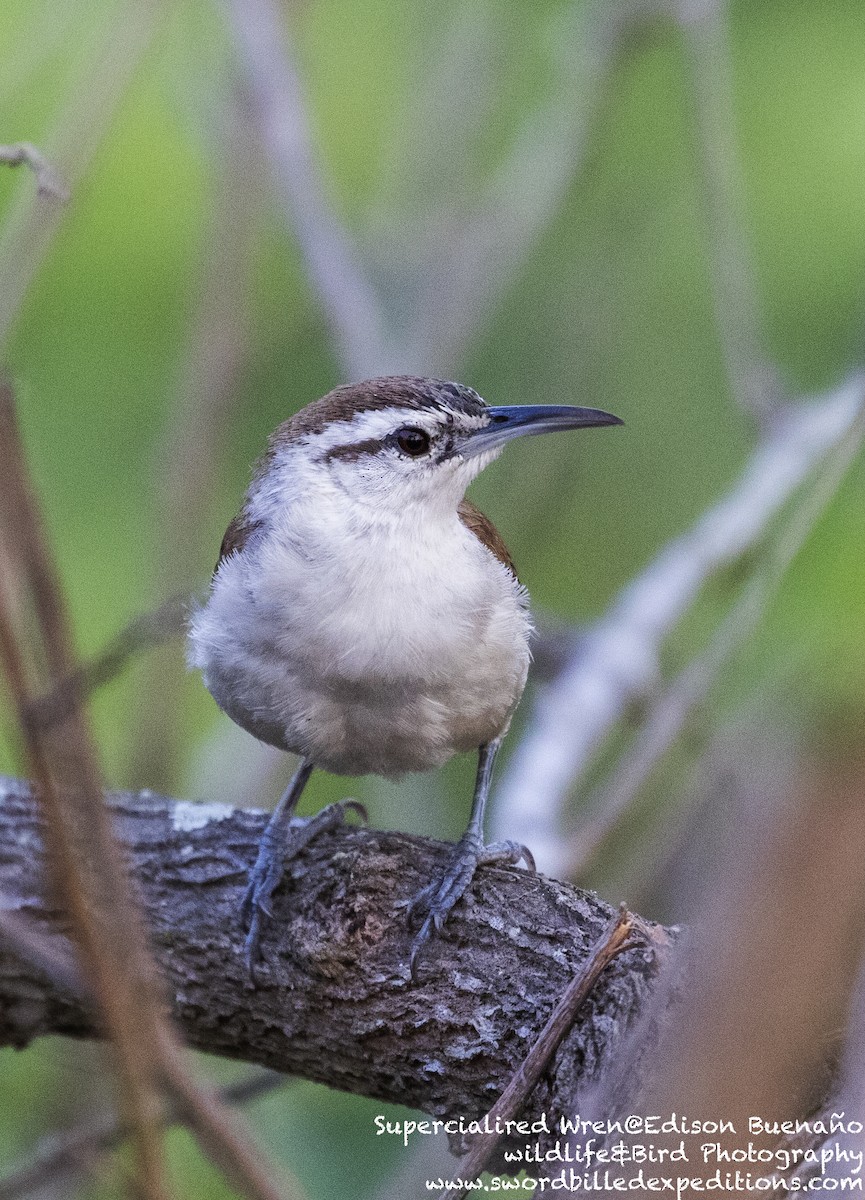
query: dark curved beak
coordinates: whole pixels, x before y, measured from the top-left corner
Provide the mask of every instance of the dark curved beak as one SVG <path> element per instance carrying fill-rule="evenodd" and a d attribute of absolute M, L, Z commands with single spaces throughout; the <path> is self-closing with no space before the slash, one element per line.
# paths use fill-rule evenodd
<path fill-rule="evenodd" d="M 528 405 L 524 406 L 489 406 L 488 411 L 490 418 L 489 424 L 470 434 L 458 451 L 465 459 L 499 447 L 514 438 L 563 431 L 580 428 L 624 424 L 621 419 L 605 411 L 568 405 Z"/>

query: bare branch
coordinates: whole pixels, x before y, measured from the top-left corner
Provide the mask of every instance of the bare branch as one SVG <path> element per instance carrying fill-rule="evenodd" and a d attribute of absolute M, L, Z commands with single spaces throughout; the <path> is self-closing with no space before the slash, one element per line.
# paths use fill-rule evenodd
<path fill-rule="evenodd" d="M 4 163 L 12 167 L 27 165 L 36 177 L 38 195 L 66 203 L 69 198 L 69 191 L 57 172 L 40 151 L 30 143 L 23 142 L 11 145 L 0 145 L 0 163 Z"/>
<path fill-rule="evenodd" d="M 660 646 L 700 595 L 708 580 L 761 541 L 773 520 L 794 493 L 848 436 L 865 403 L 865 379 L 857 375 L 833 392 L 784 412 L 764 438 L 735 488 L 688 531 L 670 543 L 650 565 L 622 591 L 606 616 L 586 635 L 569 667 L 538 697 L 531 722 L 499 785 L 495 818 L 496 835 L 528 841 L 543 868 L 559 875 L 567 860 L 557 824 L 568 793 L 584 775 L 595 753 L 632 701 L 658 684 Z"/>
<path fill-rule="evenodd" d="M 296 234 L 311 282 L 317 292 L 334 339 L 342 371 L 348 378 L 359 379 L 387 372 L 392 366 L 385 318 L 372 285 L 365 276 L 348 233 L 339 220 L 325 185 L 310 129 L 301 82 L 281 10 L 273 0 L 225 0 L 256 125 L 269 160 L 277 190 L 292 231 Z"/>
<path fill-rule="evenodd" d="M 636 18 L 656 9 L 656 0 L 637 0 L 614 11 L 600 3 L 592 9 L 589 34 L 560 17 L 549 41 L 556 46 L 558 79 L 550 87 L 547 99 L 533 110 L 515 138 L 512 151 L 468 217 L 456 212 L 431 231 L 410 221 L 405 250 L 396 265 L 402 279 L 410 270 L 417 295 L 407 303 L 408 329 L 400 336 L 360 261 L 356 245 L 334 211 L 316 158 L 302 87 L 282 15 L 273 0 L 226 0 L 256 123 L 268 155 L 282 201 L 331 329 L 343 373 L 352 379 L 393 370 L 450 371 L 472 333 L 500 295 L 558 207 L 581 162 L 589 125 L 605 94 L 602 87 L 621 41 L 621 32 Z M 390 229 L 389 248 L 395 243 Z"/>
<path fill-rule="evenodd" d="M 744 587 L 705 650 L 692 661 L 651 704 L 636 737 L 615 766 L 611 776 L 585 801 L 586 818 L 569 841 L 567 876 L 575 879 L 584 871 L 606 837 L 623 816 L 658 763 L 673 746 L 696 707 L 704 701 L 724 665 L 756 630 L 791 564 L 835 494 L 861 445 L 865 429 L 861 415 L 820 473 L 812 489 L 790 517 L 767 558 Z"/>

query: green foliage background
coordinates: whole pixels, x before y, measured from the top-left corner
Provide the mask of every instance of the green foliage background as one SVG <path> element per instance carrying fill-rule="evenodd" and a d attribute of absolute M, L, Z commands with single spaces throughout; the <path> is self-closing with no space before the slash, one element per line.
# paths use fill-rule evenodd
<path fill-rule="evenodd" d="M 600 614 L 620 586 L 730 485 L 744 461 L 754 433 L 731 399 L 714 319 L 694 111 L 681 32 L 670 19 L 635 25 L 599 96 L 581 168 L 497 307 L 479 323 L 457 374 L 493 403 L 573 401 L 609 409 L 626 418 L 627 429 L 576 438 L 537 439 L 514 448 L 480 480 L 473 495 L 500 525 L 538 608 L 574 624 Z M 84 654 L 95 653 L 132 617 L 157 601 L 158 519 L 166 440 L 210 245 L 213 198 L 221 169 L 219 117 L 234 67 L 220 8 L 198 3 L 171 7 L 71 205 L 6 348 L 32 462 Z M 557 46 L 584 11 L 565 2 L 418 5 L 394 0 L 309 0 L 285 12 L 298 48 L 316 139 L 348 228 L 381 232 L 470 199 L 511 149 L 514 132 L 557 82 Z M 858 0 L 749 0 L 730 11 L 736 126 L 768 352 L 793 393 L 830 387 L 861 358 L 865 291 L 865 25 Z M 865 694 L 863 509 L 865 478 L 857 467 L 797 562 L 766 626 L 717 691 L 717 715 L 732 711 L 769 679 L 773 702 L 797 715 L 818 741 L 860 729 Z M 295 242 L 263 177 L 251 262 L 250 344 L 224 454 L 205 505 L 207 518 L 179 580 L 188 590 L 202 589 L 255 457 L 276 423 L 341 380 L 330 340 Z M 51 150 L 58 119 L 103 27 L 119 9 L 108 2 L 7 0 L 0 12 L 0 142 L 27 140 Z M 273 1154 L 292 1165 L 313 1197 L 371 1194 L 389 1162 L 370 1125 L 375 1105 L 297 1085 L 252 1107 L 251 1116 Z M 182 763 L 163 779 L 137 777 L 130 747 L 154 697 L 140 663 L 96 697 L 94 712 L 108 783 L 195 793 L 199 758 L 225 724 L 197 679 L 185 676 L 179 649 L 169 663 L 183 736 Z M 70 1049 L 43 1045 L 22 1053 L 0 1052 L 0 1165 L 14 1161 L 55 1118 L 75 1119 L 62 1099 L 74 1068 Z M 455 764 L 439 782 L 409 781 L 398 788 L 319 777 L 310 807 L 351 791 L 371 802 L 374 822 L 452 837 L 465 820 L 470 764 Z M 460 18 L 487 30 L 464 84 L 489 96 L 486 118 L 473 128 L 423 126 L 423 95 L 434 82 L 442 36 Z M 187 1197 L 228 1195 L 179 1133 L 172 1140 L 179 1192 Z M 716 583 L 670 660 L 693 648 L 720 613 L 732 581 Z M 0 224 L 35 191 L 31 177 L 0 172 Z M 0 770 L 17 770 L 8 715 L 0 744 Z M 5 239 L 0 269 L 26 248 Z M 87 1194 L 114 1195 L 113 1176 Z"/>

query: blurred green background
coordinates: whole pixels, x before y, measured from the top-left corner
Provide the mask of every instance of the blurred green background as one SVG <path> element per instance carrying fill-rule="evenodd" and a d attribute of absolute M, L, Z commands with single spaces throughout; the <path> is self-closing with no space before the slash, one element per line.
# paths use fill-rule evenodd
<path fill-rule="evenodd" d="M 734 399 L 716 324 L 710 256 L 711 232 L 687 33 L 674 16 L 639 7 L 615 42 L 585 4 L 496 0 L 431 6 L 386 0 L 299 0 L 285 8 L 327 186 L 398 333 L 444 260 L 454 231 L 530 134 L 540 168 L 561 172 L 547 205 L 506 248 L 510 265 L 493 297 L 468 308 L 455 348 L 422 368 L 464 380 L 494 404 L 570 401 L 609 409 L 626 419 L 625 430 L 516 445 L 478 481 L 472 495 L 500 526 L 539 611 L 576 626 L 600 614 L 623 584 L 736 480 L 756 433 Z M 201 3 L 147 9 L 83 0 L 7 0 L 0 12 L 0 142 L 32 141 L 75 178 L 78 132 L 106 121 L 106 134 L 79 183 L 9 335 L 3 357 L 17 385 L 22 423 L 83 654 L 96 654 L 130 619 L 174 593 L 204 590 L 222 536 L 268 433 L 284 418 L 344 379 L 344 369 L 247 116 L 224 9 Z M 765 350 L 793 395 L 832 386 L 860 359 L 865 311 L 865 25 L 859 0 L 751 0 L 728 10 L 733 119 Z M 815 747 L 859 728 L 865 703 L 863 471 L 856 466 L 790 573 L 763 629 L 715 691 L 710 725 L 763 694 L 812 732 Z M 279 770 L 218 712 L 175 644 L 137 662 L 96 696 L 93 708 L 107 783 L 268 805 L 279 792 Z M 299 1083 L 248 1110 L 268 1148 L 298 1174 L 312 1197 L 372 1195 L 399 1161 L 374 1142 L 370 1115 L 381 1107 Z M 0 1168 L 20 1158 L 42 1130 L 75 1120 L 68 1080 L 88 1074 L 91 1052 L 54 1044 L 0 1054 Z M 473 764 L 465 760 L 432 777 L 393 785 L 316 776 L 306 808 L 351 793 L 369 803 L 373 823 L 454 838 L 464 827 Z M 0 289 L 31 252 L 35 183 L 22 170 L 0 170 Z M 97 95 L 104 37 L 122 47 L 130 14 L 153 13 L 153 35 L 116 103 Z M 171 1142 L 182 1196 L 228 1195 L 183 1136 Z M 669 658 L 681 662 L 714 625 L 735 581 L 717 580 Z M 0 770 L 18 770 L 10 715 L 3 715 Z M 563 113 L 575 123 L 563 155 L 552 118 Z M 115 1195 L 112 1174 L 82 1194 Z M 606 861 L 594 882 L 617 879 L 616 862 Z M 203 444 L 209 457 L 199 477 L 194 456 Z M 530 176 L 513 204 L 534 195 Z"/>

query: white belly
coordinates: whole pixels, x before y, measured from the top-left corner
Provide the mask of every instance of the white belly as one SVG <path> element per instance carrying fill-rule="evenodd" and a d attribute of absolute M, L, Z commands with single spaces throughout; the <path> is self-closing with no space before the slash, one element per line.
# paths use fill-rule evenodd
<path fill-rule="evenodd" d="M 230 718 L 262 740 L 309 758 L 318 766 L 339 774 L 375 773 L 390 777 L 440 766 L 457 752 L 475 749 L 505 730 L 525 684 L 530 626 L 524 590 L 476 538 L 454 519 L 447 536 L 398 538 L 386 529 L 360 541 L 349 553 L 328 543 L 326 531 L 315 545 L 306 529 L 302 543 L 284 532 L 263 542 L 254 556 L 236 555 L 222 563 L 206 606 L 194 616 L 190 633 L 190 662 L 202 669 L 208 689 Z"/>

